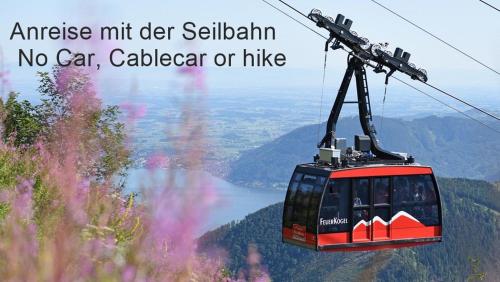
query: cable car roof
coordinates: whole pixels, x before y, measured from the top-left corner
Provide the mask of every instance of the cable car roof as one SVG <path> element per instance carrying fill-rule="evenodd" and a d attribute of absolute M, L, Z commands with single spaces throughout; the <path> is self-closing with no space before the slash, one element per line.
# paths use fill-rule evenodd
<path fill-rule="evenodd" d="M 304 169 L 306 173 L 308 169 L 312 173 L 326 175 L 330 175 L 330 178 L 368 177 L 381 176 L 415 175 L 420 175 L 433 174 L 432 168 L 428 166 L 424 166 L 416 163 L 412 164 L 371 164 L 360 166 L 350 166 L 343 168 L 324 165 L 319 165 L 316 163 L 299 164 L 297 167 Z"/>

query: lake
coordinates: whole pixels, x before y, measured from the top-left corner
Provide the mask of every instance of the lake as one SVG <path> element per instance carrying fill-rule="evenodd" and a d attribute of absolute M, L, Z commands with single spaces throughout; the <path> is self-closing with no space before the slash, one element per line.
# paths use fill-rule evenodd
<path fill-rule="evenodd" d="M 253 189 L 236 186 L 220 178 L 211 175 L 205 172 L 201 172 L 207 181 L 213 185 L 216 192 L 217 200 L 208 214 L 208 217 L 200 231 L 200 235 L 208 231 L 235 220 L 241 220 L 247 215 L 270 205 L 283 201 L 287 191 L 275 190 Z M 157 182 L 165 183 L 165 177 L 157 173 L 152 175 L 147 169 L 138 168 L 140 169 L 130 169 L 126 182 L 125 188 L 125 192 L 139 192 L 141 185 L 145 185 L 149 188 L 151 184 L 150 179 L 155 178 Z M 186 171 L 178 170 L 175 171 L 180 175 L 179 180 Z"/>

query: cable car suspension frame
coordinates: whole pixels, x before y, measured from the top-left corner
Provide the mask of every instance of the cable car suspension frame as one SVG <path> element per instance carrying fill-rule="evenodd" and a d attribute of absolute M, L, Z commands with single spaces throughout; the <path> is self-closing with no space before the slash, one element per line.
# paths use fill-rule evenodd
<path fill-rule="evenodd" d="M 376 131 L 373 123 L 367 77 L 365 65 L 373 67 L 375 73 L 386 73 L 385 83 L 387 86 L 390 76 L 397 71 L 405 74 L 414 79 L 425 83 L 428 79 L 425 69 L 417 69 L 415 65 L 409 62 L 410 54 L 397 47 L 393 55 L 390 51 L 384 51 L 380 44 L 370 44 L 368 39 L 358 36 L 351 28 L 353 21 L 345 18 L 342 14 L 338 14 L 335 20 L 327 16 L 323 16 L 319 10 L 313 9 L 307 17 L 314 22 L 317 26 L 328 30 L 330 35 L 325 44 L 325 51 L 331 49 L 335 50 L 349 48 L 348 65 L 334 104 L 327 122 L 325 135 L 319 143 L 318 148 L 334 149 L 334 143 L 337 123 L 343 104 L 352 102 L 344 101 L 353 75 L 355 76 L 357 92 L 357 101 L 360 121 L 363 132 L 370 140 L 370 150 L 376 157 L 369 155 L 362 158 L 363 162 L 400 163 L 413 163 L 414 159 L 401 154 L 388 151 L 381 148 L 376 137 Z M 315 162 L 322 161 L 337 166 L 341 163 L 343 167 L 350 163 L 344 155 L 340 161 L 336 154 L 331 155 L 331 160 L 319 157 L 322 154 L 315 156 Z"/>

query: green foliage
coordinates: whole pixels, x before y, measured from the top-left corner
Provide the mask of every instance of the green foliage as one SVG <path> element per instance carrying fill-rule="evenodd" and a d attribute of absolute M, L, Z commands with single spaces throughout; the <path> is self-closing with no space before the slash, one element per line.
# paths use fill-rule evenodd
<path fill-rule="evenodd" d="M 5 218 L 9 212 L 10 210 L 10 205 L 7 203 L 0 203 L 0 222 L 5 219 Z"/>
<path fill-rule="evenodd" d="M 37 226 L 38 236 L 52 236 L 53 228 L 61 217 L 64 211 L 64 206 L 56 204 L 60 201 L 60 196 L 55 188 L 50 185 L 48 180 L 41 180 L 45 177 L 41 174 L 35 175 L 35 181 L 33 185 L 33 220 Z"/>
<path fill-rule="evenodd" d="M 135 195 L 133 194 L 129 196 L 129 197 L 126 203 L 125 211 L 120 215 L 116 215 L 110 225 L 110 226 L 113 231 L 114 236 L 118 243 L 124 243 L 129 241 L 133 239 L 137 234 L 139 228 L 141 224 L 140 217 L 132 214 L 135 207 L 134 204 L 135 199 Z M 128 225 L 127 226 L 126 222 L 130 222 L 131 220 L 132 224 Z"/>
<path fill-rule="evenodd" d="M 40 79 L 39 91 L 42 95 L 42 104 L 40 108 L 40 114 L 45 124 L 45 133 L 48 139 L 61 139 L 54 130 L 55 125 L 59 123 L 63 123 L 73 118 L 80 118 L 74 111 L 72 100 L 76 95 L 81 95 L 82 92 L 86 94 L 84 105 L 80 105 L 79 114 L 80 116 L 82 111 L 87 114 L 87 118 L 84 120 L 86 129 L 85 135 L 86 143 L 82 144 L 84 148 L 88 147 L 97 148 L 98 150 L 99 159 L 89 167 L 82 169 L 99 180 L 105 180 L 116 174 L 124 175 L 126 170 L 131 164 L 129 152 L 125 146 L 125 140 L 126 136 L 124 124 L 119 121 L 121 112 L 117 106 L 96 107 L 91 105 L 101 104 L 92 91 L 88 90 L 90 83 L 88 75 L 82 72 L 78 69 L 69 69 L 56 66 L 53 70 L 53 78 L 47 73 L 39 73 Z M 74 72 L 69 75 L 63 72 Z"/>
<path fill-rule="evenodd" d="M 90 83 L 88 75 L 77 69 L 66 69 L 56 66 L 53 70 L 53 78 L 48 72 L 39 72 L 40 84 L 38 89 L 42 96 L 42 104 L 35 106 L 26 100 L 18 101 L 18 93 L 11 93 L 6 103 L 0 105 L 3 123 L 3 141 L 11 140 L 16 147 L 33 145 L 38 138 L 49 143 L 55 140 L 63 140 L 64 138 L 59 131 L 61 125 L 68 122 L 73 118 L 82 118 L 82 108 L 75 114 L 72 100 L 75 96 L 84 93 L 89 95 L 82 105 L 84 114 L 85 132 L 85 138 L 81 138 L 82 142 L 82 150 L 90 151 L 94 149 L 99 157 L 91 166 L 82 168 L 82 173 L 101 181 L 106 180 L 117 174 L 123 176 L 131 163 L 130 154 L 125 145 L 126 134 L 124 124 L 119 121 L 121 112 L 117 106 L 95 107 L 101 103 L 97 98 L 93 97 L 94 93 L 88 90 Z M 63 71 L 73 72 L 68 74 Z M 53 149 L 58 150 L 58 145 Z"/>
<path fill-rule="evenodd" d="M 8 99 L 2 108 L 4 112 L 4 124 L 3 139 L 6 143 L 11 137 L 13 140 L 13 144 L 18 147 L 25 145 L 32 145 L 38 137 L 42 129 L 42 123 L 38 107 L 34 106 L 29 102 L 25 100 L 21 101 L 17 101 L 18 93 L 11 92 Z"/>
<path fill-rule="evenodd" d="M 468 281 L 483 281 L 486 277 L 486 273 L 482 271 L 480 271 L 481 266 L 480 263 L 480 259 L 473 258 L 469 257 L 469 261 L 471 266 L 471 272 L 468 277 L 467 280 Z"/>
<path fill-rule="evenodd" d="M 464 281 L 469 277 L 477 277 L 484 274 L 485 280 L 494 279 L 500 259 L 499 249 L 500 241 L 499 207 L 497 201 L 500 197 L 499 190 L 488 182 L 462 179 L 451 179 L 439 178 L 439 183 L 443 200 L 444 236 L 443 242 L 427 246 L 380 252 L 340 253 L 320 253 L 281 243 L 282 203 L 268 207 L 248 216 L 240 222 L 227 225 L 203 236 L 200 245 L 200 250 L 206 250 L 215 244 L 227 250 L 231 259 L 228 265 L 230 270 L 234 273 L 245 266 L 247 244 L 256 243 L 263 261 L 274 281 L 356 281 L 368 278 L 375 268 L 374 277 L 367 280 L 396 281 Z M 472 264 L 469 258 L 480 258 L 481 263 Z"/>
<path fill-rule="evenodd" d="M 31 161 L 29 151 L 23 153 L 12 150 L 4 149 L 0 149 L 0 191 L 4 189 L 14 189 L 19 183 L 20 179 L 33 175 L 36 171 L 36 164 Z"/>
<path fill-rule="evenodd" d="M 51 180 L 46 177 L 42 164 L 35 157 L 37 148 L 32 146 L 38 139 L 42 142 L 45 149 L 51 150 L 57 154 L 61 147 L 61 143 L 66 139 L 65 132 L 61 131 L 65 124 L 70 124 L 75 118 L 84 119 L 80 129 L 79 148 L 86 152 L 94 152 L 97 157 L 94 162 L 85 167 L 80 168 L 80 176 L 87 177 L 92 181 L 104 182 L 109 180 L 117 174 L 123 176 L 130 164 L 129 153 L 125 145 L 126 136 L 124 124 L 119 121 L 121 112 L 117 106 L 102 107 L 99 100 L 93 96 L 90 85 L 89 76 L 77 69 L 66 69 L 59 67 L 54 67 L 52 76 L 48 73 L 39 73 L 40 84 L 38 89 L 42 96 L 41 104 L 35 106 L 26 100 L 20 101 L 18 93 L 11 93 L 6 102 L 0 101 L 0 115 L 2 123 L 2 140 L 16 147 L 5 147 L 0 150 L 0 189 L 14 189 L 24 179 L 33 181 L 34 220 L 37 225 L 39 234 L 50 234 L 50 229 L 65 211 L 63 205 L 53 205 L 61 197 L 51 185 Z M 83 109 L 75 109 L 72 99 L 75 95 L 88 95 L 84 97 Z M 8 203 L 0 203 L 0 219 L 4 217 L 10 210 Z M 130 237 L 130 235 L 124 234 L 120 237 Z M 79 155 L 86 156 L 83 152 Z M 24 150 L 16 149 L 20 147 Z"/>
<path fill-rule="evenodd" d="M 95 131 L 94 133 L 102 149 L 100 161 L 95 166 L 95 170 L 99 179 L 106 179 L 117 173 L 124 175 L 126 170 L 131 164 L 128 151 L 124 145 L 126 136 L 125 131 L 124 124 L 119 122 L 120 111 L 118 106 L 108 106 L 101 111 L 97 112 L 92 123 L 92 127 Z"/>
<path fill-rule="evenodd" d="M 282 202 L 263 209 L 253 214 L 249 215 L 241 222 L 229 224 L 206 234 L 200 239 L 200 250 L 210 250 L 214 245 L 219 246 L 228 252 L 229 261 L 227 265 L 232 274 L 236 275 L 238 271 L 245 268 L 248 248 L 248 244 L 255 244 L 258 248 L 263 264 L 268 270 L 273 281 L 328 281 L 334 272 L 336 277 L 332 281 L 345 281 L 349 278 L 349 274 L 334 270 L 344 268 L 346 260 L 361 261 L 371 255 L 364 255 L 360 257 L 354 257 L 344 254 L 332 255 L 299 248 L 281 243 L 281 234 Z M 352 265 L 355 269 L 357 265 Z"/>
<path fill-rule="evenodd" d="M 42 181 L 44 174 L 43 170 L 40 168 L 40 164 L 34 156 L 34 150 L 14 150 L 14 148 L 2 148 L 0 151 L 0 191 L 5 190 L 12 190 L 19 186 L 23 180 L 28 180 L 33 179 L 33 202 L 34 220 L 38 227 L 38 231 L 39 235 L 46 233 L 56 218 L 63 211 L 60 207 L 57 211 L 53 206 L 53 202 L 58 199 L 58 196 L 51 187 L 47 185 L 48 181 Z M 11 209 L 9 202 L 0 203 L 0 220 L 4 219 Z"/>

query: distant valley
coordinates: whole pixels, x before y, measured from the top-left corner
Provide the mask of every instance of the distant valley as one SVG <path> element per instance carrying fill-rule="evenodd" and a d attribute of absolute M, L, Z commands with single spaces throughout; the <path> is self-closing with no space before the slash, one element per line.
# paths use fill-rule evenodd
<path fill-rule="evenodd" d="M 384 118 L 381 125 L 380 117 L 375 117 L 374 123 L 379 131 L 378 137 L 383 147 L 392 151 L 407 152 L 414 156 L 417 162 L 432 166 L 437 176 L 448 177 L 457 177 L 495 181 L 500 180 L 500 135 L 471 120 L 458 117 L 448 116 L 442 117 L 431 116 L 410 120 Z M 240 157 L 230 165 L 231 171 L 228 176 L 228 180 L 237 184 L 255 187 L 286 187 L 290 176 L 296 164 L 312 161 L 313 156 L 317 153 L 316 144 L 318 140 L 318 125 L 308 125 L 294 130 L 260 147 L 241 153 Z M 348 138 L 348 143 L 352 144 L 354 135 L 362 133 L 357 117 L 347 117 L 339 121 L 337 136 Z M 324 123 L 320 129 L 320 138 L 324 133 Z"/>
<path fill-rule="evenodd" d="M 443 201 L 444 229 L 444 243 L 423 247 L 375 252 L 339 253 L 319 253 L 284 244 L 281 240 L 281 224 L 283 203 L 276 204 L 249 215 L 243 220 L 230 223 L 204 235 L 200 241 L 200 252 L 210 252 L 214 248 L 221 248 L 228 252 L 229 271 L 235 273 L 245 268 L 248 244 L 255 244 L 262 256 L 262 262 L 274 281 L 461 281 L 477 279 L 482 276 L 485 281 L 496 281 L 500 264 L 498 248 L 500 241 L 500 204 L 500 183 L 494 184 L 483 180 L 500 181 L 500 139 L 498 135 L 472 121 L 460 117 L 448 116 L 442 117 L 430 116 L 409 120 L 386 118 L 382 121 L 376 116 L 374 123 L 380 131 L 378 135 L 383 147 L 395 151 L 411 153 L 418 162 L 432 166 L 438 178 Z M 228 180 L 239 185 L 264 188 L 286 188 L 291 174 L 296 164 L 312 161 L 312 156 L 317 153 L 318 125 L 308 125 L 297 129 L 257 148 L 243 152 L 238 159 L 232 162 Z M 353 135 L 361 133 L 357 117 L 346 117 L 339 122 L 338 136 L 347 138 L 352 146 Z M 324 132 L 324 123 L 320 129 L 320 138 Z M 465 178 L 484 179 L 480 180 L 470 180 Z"/>

